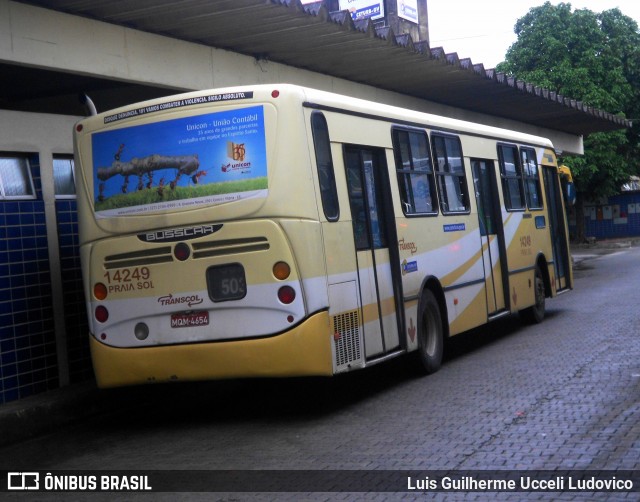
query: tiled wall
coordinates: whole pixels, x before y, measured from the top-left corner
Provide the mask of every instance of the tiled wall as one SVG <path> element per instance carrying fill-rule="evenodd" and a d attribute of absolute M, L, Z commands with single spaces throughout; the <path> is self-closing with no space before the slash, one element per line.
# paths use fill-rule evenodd
<path fill-rule="evenodd" d="M 626 192 L 608 198 L 607 204 L 585 207 L 585 237 L 594 237 L 599 240 L 621 238 L 640 237 L 640 192 Z M 572 233 L 575 226 L 575 221 L 570 225 Z"/>
<path fill-rule="evenodd" d="M 51 281 L 47 233 L 38 159 L 33 156 L 30 161 L 37 198 L 33 200 L 0 200 L 0 404 L 58 387 L 58 374 L 51 291 Z"/>
<path fill-rule="evenodd" d="M 49 257 L 49 235 L 58 235 L 64 314 L 62 337 L 66 340 L 68 367 L 63 369 L 69 376 L 70 383 L 76 383 L 93 378 L 88 342 L 88 331 L 81 276 L 78 241 L 77 207 L 75 199 L 60 199 L 55 202 L 57 228 L 47 229 L 38 155 L 29 156 L 36 197 L 32 200 L 0 200 L 0 405 L 33 394 L 57 388 L 60 384 L 52 294 L 52 278 Z"/>

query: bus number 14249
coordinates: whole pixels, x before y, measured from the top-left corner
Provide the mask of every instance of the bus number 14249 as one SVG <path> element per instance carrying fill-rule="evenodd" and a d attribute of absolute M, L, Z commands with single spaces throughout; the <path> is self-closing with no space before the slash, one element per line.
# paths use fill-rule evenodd
<path fill-rule="evenodd" d="M 109 271 L 105 272 L 104 277 L 108 284 L 117 283 L 126 283 L 136 281 L 146 281 L 150 279 L 150 271 L 148 267 L 136 267 L 132 269 L 126 269 L 116 270 L 115 272 Z"/>

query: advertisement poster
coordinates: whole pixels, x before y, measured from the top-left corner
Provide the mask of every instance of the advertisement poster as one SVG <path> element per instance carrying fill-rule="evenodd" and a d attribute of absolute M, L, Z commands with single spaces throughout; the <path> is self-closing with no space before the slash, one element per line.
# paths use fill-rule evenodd
<path fill-rule="evenodd" d="M 267 196 L 267 167 L 264 113 L 262 105 L 164 121 L 97 133 L 92 136 L 94 176 L 94 203 L 96 217 L 135 215 L 218 204 L 242 199 Z"/>
<path fill-rule="evenodd" d="M 418 24 L 418 9 L 417 0 L 397 0 L 397 11 L 399 17 L 412 22 Z"/>
<path fill-rule="evenodd" d="M 383 0 L 340 0 L 339 5 L 340 10 L 348 10 L 350 13 L 353 20 L 355 21 L 369 18 L 373 20 L 381 18 L 384 16 L 384 7 Z"/>

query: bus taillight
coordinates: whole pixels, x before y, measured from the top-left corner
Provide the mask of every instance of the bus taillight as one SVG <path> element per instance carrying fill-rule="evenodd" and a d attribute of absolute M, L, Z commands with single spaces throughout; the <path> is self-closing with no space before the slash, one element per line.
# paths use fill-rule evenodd
<path fill-rule="evenodd" d="M 109 316 L 109 313 L 106 307 L 100 305 L 96 307 L 95 312 L 95 317 L 98 322 L 103 323 L 107 321 Z"/>
<path fill-rule="evenodd" d="M 93 290 L 94 296 L 97 300 L 103 300 L 107 297 L 107 293 L 108 291 L 106 285 L 102 283 L 96 283 L 94 286 Z"/>
<path fill-rule="evenodd" d="M 288 278 L 291 270 L 289 265 L 285 262 L 281 261 L 276 263 L 273 267 L 273 274 L 276 279 L 280 280 L 284 280 Z"/>
<path fill-rule="evenodd" d="M 292 287 L 288 286 L 282 286 L 278 291 L 278 297 L 280 301 L 284 304 L 291 304 L 295 299 L 296 295 L 295 291 Z"/>

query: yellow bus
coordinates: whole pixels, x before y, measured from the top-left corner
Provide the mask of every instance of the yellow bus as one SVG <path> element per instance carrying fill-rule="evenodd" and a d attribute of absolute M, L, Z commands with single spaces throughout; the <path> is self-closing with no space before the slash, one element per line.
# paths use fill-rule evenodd
<path fill-rule="evenodd" d="M 286 84 L 247 86 L 196 92 L 149 101 L 89 117 L 76 124 L 74 133 L 81 257 L 89 320 L 91 353 L 98 385 L 108 387 L 154 382 L 248 377 L 331 375 L 363 368 L 412 351 L 427 373 L 440 368 L 445 339 L 516 311 L 532 322 L 543 321 L 546 299 L 572 288 L 572 273 L 561 184 L 553 146 L 547 139 Z"/>

